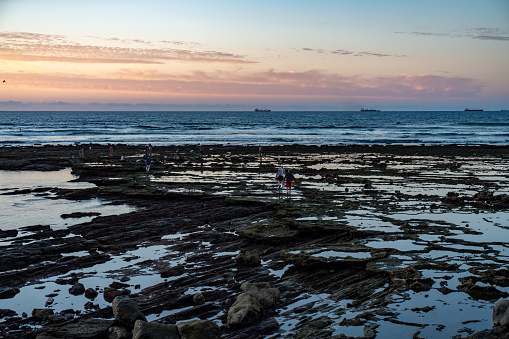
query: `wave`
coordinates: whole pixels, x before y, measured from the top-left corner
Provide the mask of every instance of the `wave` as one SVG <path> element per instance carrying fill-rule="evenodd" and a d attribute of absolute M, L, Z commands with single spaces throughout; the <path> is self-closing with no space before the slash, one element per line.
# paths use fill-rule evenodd
<path fill-rule="evenodd" d="M 334 125 L 327 125 L 325 126 L 299 126 L 296 128 L 301 129 L 331 129 L 340 128 Z"/>
<path fill-rule="evenodd" d="M 459 125 L 472 126 L 509 126 L 509 122 L 461 122 L 457 124 Z"/>
<path fill-rule="evenodd" d="M 160 129 L 161 127 L 154 126 L 148 125 L 138 125 L 133 127 L 136 127 L 134 128 L 149 129 Z"/>

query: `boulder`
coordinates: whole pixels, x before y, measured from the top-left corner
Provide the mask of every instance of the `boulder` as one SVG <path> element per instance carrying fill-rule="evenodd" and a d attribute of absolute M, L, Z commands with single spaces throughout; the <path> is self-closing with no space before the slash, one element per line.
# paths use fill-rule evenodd
<path fill-rule="evenodd" d="M 495 305 L 493 309 L 493 313 L 492 318 L 495 325 L 502 325 L 504 326 L 509 325 L 509 300 L 499 300 Z"/>
<path fill-rule="evenodd" d="M 92 300 L 96 298 L 98 294 L 98 293 L 95 289 L 91 288 L 89 288 L 85 290 L 85 297 Z"/>
<path fill-rule="evenodd" d="M 107 287 L 107 288 L 104 289 L 104 297 L 105 301 L 110 302 L 112 302 L 115 298 L 115 297 L 119 296 L 123 294 L 122 291 L 120 291 L 116 289 Z"/>
<path fill-rule="evenodd" d="M 181 322 L 177 324 L 178 331 L 181 339 L 219 339 L 221 336 L 221 330 L 219 326 L 213 322 L 209 320 L 190 320 L 192 321 Z"/>
<path fill-rule="evenodd" d="M 63 326 L 54 328 L 48 331 L 42 333 L 37 336 L 36 339 L 48 339 L 63 338 L 70 339 L 103 338 L 107 338 L 109 329 L 114 322 L 110 320 L 96 319 L 82 319 L 77 323 L 73 323 Z"/>
<path fill-rule="evenodd" d="M 205 299 L 204 295 L 200 292 L 198 293 L 196 293 L 193 297 L 193 304 L 196 305 L 201 305 L 205 303 Z"/>
<path fill-rule="evenodd" d="M 33 309 L 32 314 L 34 317 L 41 321 L 47 321 L 49 317 L 49 316 L 54 314 L 54 310 L 52 309 L 45 308 L 43 309 L 39 309 L 35 308 L 37 309 Z"/>
<path fill-rule="evenodd" d="M 256 267 L 260 265 L 261 261 L 258 250 L 254 250 L 253 251 L 249 251 L 242 253 L 240 253 L 235 257 L 235 261 L 238 267 Z"/>
<path fill-rule="evenodd" d="M 138 320 L 135 323 L 134 328 L 132 332 L 132 339 L 181 339 L 178 331 L 177 326 L 173 325 L 158 323 L 149 322 Z"/>
<path fill-rule="evenodd" d="M 69 289 L 69 293 L 75 295 L 80 295 L 84 293 L 85 292 L 85 288 L 83 284 L 77 282 L 70 288 Z"/>
<path fill-rule="evenodd" d="M 17 288 L 13 287 L 0 287 L 0 299 L 5 299 L 14 297 L 14 296 L 20 292 L 21 291 Z"/>
<path fill-rule="evenodd" d="M 257 282 L 253 283 L 249 282 L 246 282 L 241 285 L 241 290 L 246 293 L 252 294 L 259 302 L 263 308 L 274 308 L 277 300 L 280 298 L 280 291 L 276 288 L 271 287 L 270 283 L 264 282 Z"/>
<path fill-rule="evenodd" d="M 241 293 L 237 298 L 235 302 L 228 311 L 227 322 L 227 326 L 232 329 L 244 327 L 248 326 L 262 319 L 262 315 L 263 309 L 259 301 L 252 294 L 246 293 Z"/>
<path fill-rule="evenodd" d="M 131 339 L 132 337 L 132 333 L 123 327 L 119 326 L 112 326 L 109 330 L 108 335 L 108 339 Z"/>
<path fill-rule="evenodd" d="M 121 295 L 116 297 L 113 301 L 112 306 L 114 316 L 116 322 L 129 329 L 133 328 L 137 320 L 141 320 L 146 321 L 146 319 L 139 309 L 137 303 L 128 296 L 126 295 Z"/>
<path fill-rule="evenodd" d="M 0 309 L 0 318 L 16 316 L 18 314 L 14 311 L 9 309 Z"/>
<path fill-rule="evenodd" d="M 269 308 L 274 308 L 277 300 L 280 298 L 280 293 L 277 288 L 273 288 L 270 284 L 265 282 L 255 283 L 247 282 L 241 285 L 241 289 L 244 293 L 240 294 L 235 302 L 229 309 L 227 319 L 227 326 L 230 328 L 238 328 L 250 325 L 262 319 L 263 315 L 263 310 Z"/>

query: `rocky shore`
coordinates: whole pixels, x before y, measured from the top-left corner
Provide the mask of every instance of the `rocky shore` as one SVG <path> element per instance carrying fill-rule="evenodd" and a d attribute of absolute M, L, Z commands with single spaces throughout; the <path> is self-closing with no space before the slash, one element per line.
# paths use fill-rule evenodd
<path fill-rule="evenodd" d="M 112 155 L 106 145 L 86 146 L 83 159 L 78 156 L 79 146 L 0 147 L 0 170 L 49 171 L 71 168 L 78 180 L 96 185 L 85 189 L 66 189 L 51 187 L 11 190 L 0 194 L 55 194 L 51 198 L 78 201 L 100 198 L 112 204 L 129 204 L 137 209 L 127 214 L 104 216 L 82 211 L 61 218 L 92 217 L 90 221 L 59 229 L 41 223 L 14 230 L 0 224 L 0 301 L 14 298 L 25 287 L 52 281 L 61 287 L 49 294 L 45 305 L 26 305 L 27 311 L 20 313 L 0 306 L 0 336 L 6 338 L 112 338 L 150 337 L 141 329 L 160 331 L 159 337 L 178 338 L 376 338 L 404 337 L 425 338 L 506 338 L 508 321 L 500 320 L 504 303 L 493 312 L 496 302 L 509 297 L 509 249 L 506 236 L 509 228 L 509 146 L 311 146 L 299 145 L 264 147 L 261 157 L 256 147 L 206 145 L 203 157 L 196 145 L 170 146 L 154 147 L 150 172 L 145 171 L 144 146 L 114 145 Z M 292 170 L 298 180 L 290 196 L 276 186 L 275 173 L 279 165 Z M 58 312 L 53 308 L 64 291 L 84 303 Z M 84 284 L 104 265 L 111 265 L 108 278 L 93 286 Z M 120 317 L 117 304 L 125 302 L 134 310 L 127 323 Z M 141 258 L 140 250 L 150 251 L 147 260 Z M 139 283 L 152 277 L 154 284 Z"/>

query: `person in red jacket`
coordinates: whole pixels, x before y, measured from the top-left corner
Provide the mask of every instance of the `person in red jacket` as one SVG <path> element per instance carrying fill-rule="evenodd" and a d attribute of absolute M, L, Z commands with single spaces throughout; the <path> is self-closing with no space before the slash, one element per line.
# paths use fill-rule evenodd
<path fill-rule="evenodd" d="M 284 179 L 286 183 L 287 195 L 291 195 L 291 193 L 292 183 L 296 180 L 294 175 L 293 174 L 290 169 L 288 169 L 285 175 Z"/>

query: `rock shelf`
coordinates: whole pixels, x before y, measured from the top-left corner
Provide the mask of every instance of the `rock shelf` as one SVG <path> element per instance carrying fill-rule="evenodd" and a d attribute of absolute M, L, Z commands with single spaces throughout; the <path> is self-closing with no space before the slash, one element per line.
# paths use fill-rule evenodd
<path fill-rule="evenodd" d="M 106 145 L 93 145 L 92 150 L 85 150 L 84 160 L 78 157 L 79 146 L 0 147 L 0 170 L 52 171 L 70 167 L 77 180 L 95 184 L 91 187 L 78 189 L 48 187 L 35 189 L 13 188 L 0 194 L 36 195 L 43 199 L 62 199 L 78 201 L 100 198 L 112 204 L 128 204 L 136 208 L 130 213 L 105 216 L 84 210 L 60 216 L 66 219 L 91 218 L 60 230 L 47 225 L 31 225 L 15 231 L 0 225 L 0 296 L 9 301 L 37 288 L 47 298 L 45 304 L 25 305 L 26 310 L 0 309 L 0 336 L 7 338 L 47 338 L 53 333 L 62 333 L 69 324 L 100 324 L 100 332 L 112 327 L 112 300 L 129 295 L 149 323 L 172 325 L 202 319 L 219 325 L 222 338 L 266 338 L 391 337 L 475 337 L 476 332 L 503 337 L 506 324 L 493 327 L 492 310 L 498 300 L 509 297 L 509 274 L 506 268 L 509 261 L 509 146 L 311 146 L 299 145 L 266 147 L 260 160 L 257 147 L 207 145 L 203 159 L 195 145 L 180 146 L 178 158 L 172 146 L 154 147 L 150 172 L 145 171 L 143 146 L 115 145 L 112 157 Z M 275 173 L 280 164 L 294 173 L 298 180 L 290 195 L 276 186 Z M 262 302 L 247 292 L 250 286 L 264 286 L 271 291 L 270 302 Z M 60 309 L 65 299 L 72 300 L 73 308 Z"/>

